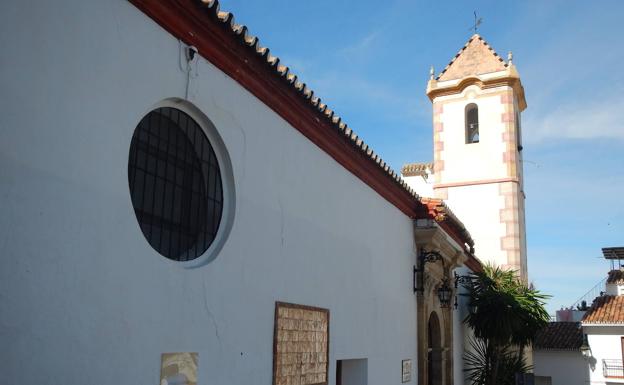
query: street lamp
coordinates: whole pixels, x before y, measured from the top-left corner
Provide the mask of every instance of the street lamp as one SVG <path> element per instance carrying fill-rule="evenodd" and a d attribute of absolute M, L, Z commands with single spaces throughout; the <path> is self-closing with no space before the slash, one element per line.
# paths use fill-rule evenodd
<path fill-rule="evenodd" d="M 591 357 L 591 349 L 588 343 L 587 334 L 583 334 L 583 342 L 581 346 L 580 345 L 580 350 L 582 354 L 585 358 L 587 358 Z"/>
<path fill-rule="evenodd" d="M 448 284 L 448 279 L 444 278 L 442 281 L 442 283 L 437 290 L 437 294 L 440 302 L 440 306 L 443 308 L 448 308 L 450 304 L 452 293 L 452 291 Z"/>

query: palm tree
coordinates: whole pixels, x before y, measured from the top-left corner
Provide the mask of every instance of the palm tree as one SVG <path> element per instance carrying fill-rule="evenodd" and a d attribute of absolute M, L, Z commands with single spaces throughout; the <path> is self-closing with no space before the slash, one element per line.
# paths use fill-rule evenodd
<path fill-rule="evenodd" d="M 518 279 L 515 271 L 502 269 L 487 264 L 481 272 L 473 273 L 465 285 L 470 299 L 469 305 L 472 310 L 464 321 L 472 330 L 477 341 L 473 341 L 472 352 L 465 354 L 469 375 L 474 385 L 498 385 L 510 381 L 509 376 L 513 377 L 513 370 L 526 370 L 524 363 L 524 348 L 529 345 L 536 333 L 548 324 L 549 316 L 544 307 L 545 301 L 549 296 L 543 294 L 531 287 L 528 287 Z"/>

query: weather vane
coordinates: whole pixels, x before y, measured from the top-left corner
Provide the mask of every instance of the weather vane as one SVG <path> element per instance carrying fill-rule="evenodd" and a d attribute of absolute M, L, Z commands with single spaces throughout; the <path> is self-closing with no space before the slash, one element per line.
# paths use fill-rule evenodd
<path fill-rule="evenodd" d="M 481 17 L 477 17 L 477 14 L 475 10 L 474 13 L 474 25 L 469 28 L 469 32 L 470 30 L 474 30 L 475 35 L 476 34 L 478 27 L 478 26 L 482 24 L 483 20 L 483 18 Z"/>

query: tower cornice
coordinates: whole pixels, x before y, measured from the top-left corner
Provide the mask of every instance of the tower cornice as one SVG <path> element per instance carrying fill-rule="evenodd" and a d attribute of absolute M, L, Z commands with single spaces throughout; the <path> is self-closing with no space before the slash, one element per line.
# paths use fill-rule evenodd
<path fill-rule="evenodd" d="M 434 78 L 428 81 L 426 93 L 432 102 L 436 97 L 460 94 L 464 89 L 470 86 L 475 85 L 482 90 L 505 86 L 512 88 L 517 99 L 520 112 L 527 108 L 524 90 L 518 72 L 513 65 L 509 65 L 505 70 L 487 74 L 479 75 L 473 75 L 460 79 L 441 81 Z"/>

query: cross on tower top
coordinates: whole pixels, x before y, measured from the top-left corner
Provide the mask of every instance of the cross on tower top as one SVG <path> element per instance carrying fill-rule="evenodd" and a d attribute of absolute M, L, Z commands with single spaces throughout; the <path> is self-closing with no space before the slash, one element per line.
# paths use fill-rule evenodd
<path fill-rule="evenodd" d="M 474 13 L 474 22 L 473 26 L 471 26 L 469 30 L 474 30 L 475 35 L 477 32 L 478 26 L 482 24 L 483 20 L 483 18 L 481 17 L 477 17 L 477 14 L 475 10 Z"/>

